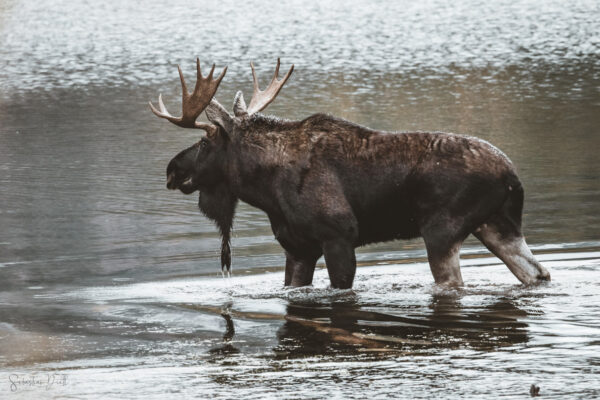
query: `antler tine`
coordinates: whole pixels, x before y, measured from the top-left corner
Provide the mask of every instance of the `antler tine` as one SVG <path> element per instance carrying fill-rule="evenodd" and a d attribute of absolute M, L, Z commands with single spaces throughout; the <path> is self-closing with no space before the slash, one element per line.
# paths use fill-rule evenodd
<path fill-rule="evenodd" d="M 217 78 L 215 81 L 217 84 L 217 85 L 220 84 L 221 81 L 225 75 L 226 72 L 228 67 L 226 66 L 219 76 Z"/>
<path fill-rule="evenodd" d="M 184 101 L 189 95 L 183 73 L 179 65 L 177 65 L 179 75 L 182 88 L 182 97 Z"/>
<path fill-rule="evenodd" d="M 202 75 L 201 70 L 201 66 L 199 58 L 198 57 L 196 61 L 197 71 L 197 78 L 195 87 L 194 91 L 195 91 L 199 90 L 199 86 L 201 81 Z"/>
<path fill-rule="evenodd" d="M 251 69 L 253 78 L 253 84 L 254 92 L 258 93 L 259 92 L 260 92 L 259 86 L 253 62 L 250 62 Z"/>
<path fill-rule="evenodd" d="M 153 102 L 149 102 L 152 112 L 156 115 L 161 118 L 164 118 L 174 123 L 177 123 L 177 118 L 172 116 L 167 110 L 162 100 L 162 94 L 159 94 L 158 102 L 159 104 L 159 109 L 157 110 L 152 103 Z"/>
<path fill-rule="evenodd" d="M 293 64 L 282 80 L 278 80 L 278 76 L 280 65 L 280 59 L 278 58 L 274 75 L 268 87 L 264 91 L 260 91 L 253 63 L 250 64 L 252 70 L 254 90 L 248 109 L 248 114 L 251 115 L 266 108 L 276 97 L 293 72 L 294 66 Z"/>
<path fill-rule="evenodd" d="M 214 125 L 197 122 L 195 121 L 208 105 L 214 96 L 227 70 L 226 66 L 217 79 L 213 79 L 215 66 L 214 63 L 208 77 L 202 78 L 200 62 L 198 57 L 197 62 L 197 79 L 193 93 L 188 92 L 186 83 L 181 69 L 178 65 L 178 70 L 182 88 L 182 117 L 174 117 L 168 112 L 162 100 L 162 96 L 159 94 L 159 109 L 156 109 L 151 102 L 149 103 L 153 113 L 159 117 L 166 119 L 175 124 L 181 127 L 203 129 L 207 131 L 214 131 Z"/>
<path fill-rule="evenodd" d="M 159 107 L 161 112 L 165 114 L 169 114 L 162 100 L 162 96 L 163 95 L 159 94 Z"/>
<path fill-rule="evenodd" d="M 272 82 L 277 80 L 280 66 L 280 59 L 278 56 L 276 68 L 272 79 Z"/>

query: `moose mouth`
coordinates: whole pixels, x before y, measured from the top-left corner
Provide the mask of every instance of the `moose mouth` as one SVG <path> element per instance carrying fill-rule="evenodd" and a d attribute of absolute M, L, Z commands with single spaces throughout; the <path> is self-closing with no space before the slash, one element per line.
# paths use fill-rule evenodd
<path fill-rule="evenodd" d="M 184 180 L 178 179 L 171 173 L 167 178 L 167 185 L 166 183 L 167 188 L 171 190 L 175 190 L 179 189 L 182 193 L 186 194 L 190 194 L 194 192 L 197 188 L 192 176 Z"/>

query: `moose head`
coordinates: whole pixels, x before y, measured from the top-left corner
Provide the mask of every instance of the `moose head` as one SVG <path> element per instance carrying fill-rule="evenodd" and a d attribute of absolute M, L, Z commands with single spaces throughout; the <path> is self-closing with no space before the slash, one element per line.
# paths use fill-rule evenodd
<path fill-rule="evenodd" d="M 272 79 L 266 90 L 260 90 L 253 63 L 250 64 L 252 71 L 254 90 L 249 106 L 245 103 L 242 92 L 238 91 L 235 97 L 232 116 L 214 97 L 216 92 L 227 70 L 226 66 L 217 78 L 213 78 L 215 67 L 214 63 L 207 77 L 202 76 L 200 62 L 197 58 L 197 80 L 193 92 L 189 93 L 181 68 L 178 68 L 182 89 L 182 115 L 176 118 L 168 112 L 159 94 L 158 109 L 150 102 L 150 108 L 154 114 L 169 121 L 177 126 L 204 130 L 206 134 L 198 142 L 176 155 L 167 165 L 167 188 L 189 194 L 199 190 L 199 206 L 202 212 L 216 223 L 222 234 L 221 265 L 229 271 L 231 262 L 230 249 L 230 234 L 237 198 L 230 189 L 226 175 L 229 159 L 228 152 L 236 138 L 252 127 L 247 122 L 255 114 L 266 108 L 276 97 L 293 72 L 293 65 L 282 79 L 278 79 L 280 63 L 279 59 Z M 204 110 L 210 123 L 195 121 Z"/>
<path fill-rule="evenodd" d="M 214 96 L 227 70 L 226 66 L 217 78 L 213 79 L 215 64 L 206 78 L 202 76 L 200 62 L 197 58 L 197 80 L 193 93 L 189 93 L 180 67 L 178 66 L 182 89 L 182 117 L 174 117 L 167 111 L 160 94 L 158 100 L 159 106 L 157 110 L 150 101 L 150 107 L 154 114 L 169 121 L 178 126 L 188 128 L 202 129 L 207 133 L 199 142 L 181 152 L 171 160 L 167 168 L 167 188 L 174 190 L 178 189 L 185 194 L 190 194 L 197 190 L 210 189 L 219 184 L 222 172 L 226 166 L 222 164 L 226 162 L 225 151 L 229 143 L 233 140 L 240 130 L 244 130 L 248 126 L 244 122 L 254 114 L 263 110 L 274 100 L 290 76 L 294 69 L 293 65 L 282 79 L 278 79 L 280 59 L 278 59 L 274 75 L 269 85 L 264 91 L 260 90 L 253 63 L 250 64 L 252 70 L 254 90 L 249 107 L 245 103 L 242 92 L 238 91 L 234 100 L 234 117 L 214 98 Z M 204 110 L 210 123 L 209 124 L 195 121 Z"/>

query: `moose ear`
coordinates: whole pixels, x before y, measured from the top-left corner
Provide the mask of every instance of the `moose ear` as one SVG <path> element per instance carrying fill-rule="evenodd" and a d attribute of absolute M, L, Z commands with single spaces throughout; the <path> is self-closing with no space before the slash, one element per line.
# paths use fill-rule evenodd
<path fill-rule="evenodd" d="M 226 132 L 229 137 L 232 137 L 233 133 L 233 129 L 234 125 L 233 118 L 219 102 L 214 99 L 212 99 L 210 103 L 206 108 L 205 111 L 208 119 L 211 123 L 220 127 Z"/>
<path fill-rule="evenodd" d="M 244 99 L 242 91 L 238 91 L 234 99 L 234 106 L 233 104 L 234 115 L 237 117 L 243 117 L 248 115 L 247 107 L 245 102 Z"/>

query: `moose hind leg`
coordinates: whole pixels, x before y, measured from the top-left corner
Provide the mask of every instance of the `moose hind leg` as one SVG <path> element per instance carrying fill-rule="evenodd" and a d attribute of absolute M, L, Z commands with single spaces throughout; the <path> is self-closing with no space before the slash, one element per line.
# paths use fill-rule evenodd
<path fill-rule="evenodd" d="M 519 232 L 511 233 L 501 232 L 494 223 L 488 223 L 480 226 L 473 234 L 495 255 L 504 262 L 513 274 L 524 284 L 531 284 L 550 280 L 550 274 L 535 258 L 527 245 L 523 236 Z"/>

